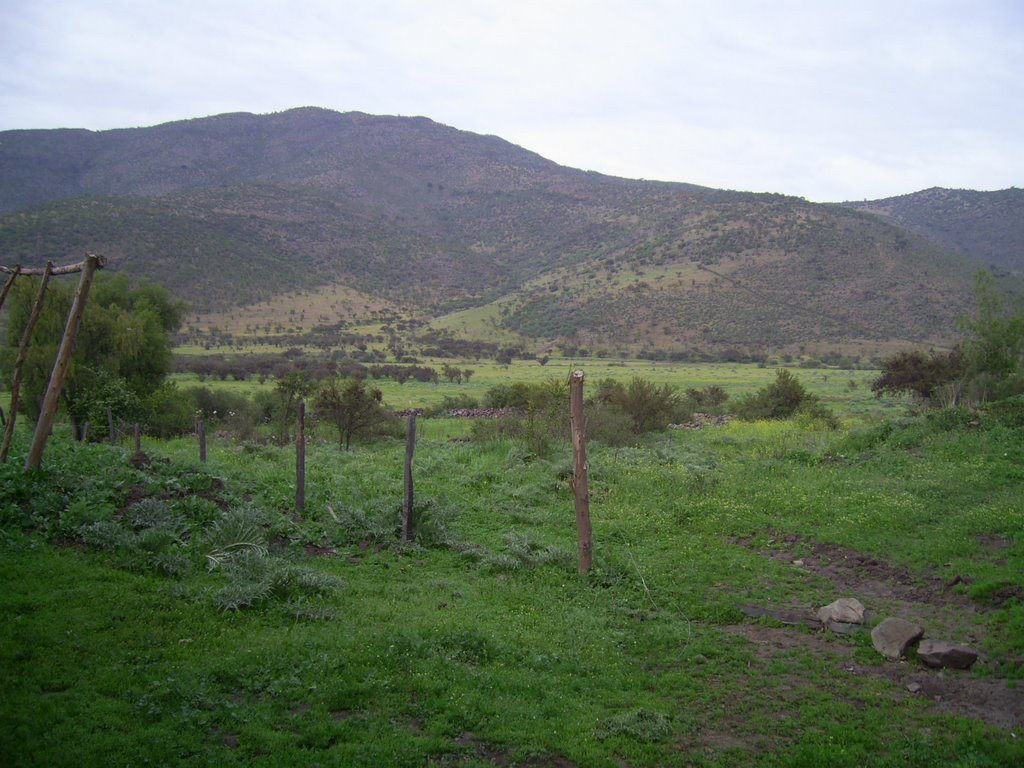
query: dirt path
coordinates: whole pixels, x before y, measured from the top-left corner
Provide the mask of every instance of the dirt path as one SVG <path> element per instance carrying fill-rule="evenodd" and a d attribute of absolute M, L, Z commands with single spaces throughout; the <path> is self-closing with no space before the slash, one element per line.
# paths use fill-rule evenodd
<path fill-rule="evenodd" d="M 989 632 L 985 614 L 994 609 L 954 590 L 960 579 L 947 582 L 931 576 L 911 573 L 907 569 L 836 544 L 816 542 L 794 535 L 780 535 L 766 547 L 759 547 L 750 539 L 735 539 L 734 543 L 753 549 L 763 555 L 804 569 L 833 583 L 835 597 L 857 597 L 868 609 L 868 619 L 898 616 L 926 627 L 926 636 L 969 644 L 982 652 L 981 664 L 988 662 L 985 650 Z M 973 718 L 1006 730 L 1024 728 L 1024 687 L 1011 687 L 1004 678 L 954 670 L 933 670 L 916 660 L 886 661 L 877 665 L 858 662 L 853 655 L 857 645 L 838 641 L 824 632 L 812 630 L 816 620 L 810 612 L 748 609 L 747 614 L 775 617 L 791 626 L 774 627 L 748 622 L 727 627 L 728 632 L 749 639 L 759 657 L 767 659 L 788 655 L 796 650 L 835 660 L 836 674 L 867 678 L 883 678 L 893 682 L 892 697 L 897 701 L 912 697 L 928 699 L 936 712 Z M 1005 546 L 1005 541 L 995 541 L 992 546 Z"/>

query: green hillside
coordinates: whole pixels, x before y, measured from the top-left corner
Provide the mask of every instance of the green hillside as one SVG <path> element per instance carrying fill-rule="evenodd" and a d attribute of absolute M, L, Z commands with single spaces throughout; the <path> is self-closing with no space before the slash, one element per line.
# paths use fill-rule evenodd
<path fill-rule="evenodd" d="M 1024 270 L 1024 189 L 1013 188 L 992 192 L 981 192 L 969 190 L 933 188 L 907 195 L 848 205 L 876 213 L 899 225 L 973 258 L 984 266 L 1020 273 Z"/>
<path fill-rule="evenodd" d="M 637 352 L 681 353 L 690 350 L 774 350 L 809 344 L 945 343 L 955 331 L 955 317 L 967 307 L 974 260 L 870 213 L 783 196 L 715 190 L 691 185 L 621 179 L 564 168 L 496 137 L 467 133 L 421 118 L 383 117 L 306 108 L 265 116 L 236 114 L 119 131 L 16 131 L 0 134 L 0 171 L 9 182 L 0 187 L 0 248 L 5 263 L 37 264 L 78 258 L 84 249 L 107 254 L 111 268 L 158 280 L 207 318 L 307 290 L 357 292 L 365 304 L 402 306 L 404 319 L 467 336 L 473 332 L 453 314 L 477 308 L 489 317 L 489 336 L 521 339 L 537 348 L 559 345 Z M 350 309 L 337 314 L 351 324 L 374 321 Z"/>

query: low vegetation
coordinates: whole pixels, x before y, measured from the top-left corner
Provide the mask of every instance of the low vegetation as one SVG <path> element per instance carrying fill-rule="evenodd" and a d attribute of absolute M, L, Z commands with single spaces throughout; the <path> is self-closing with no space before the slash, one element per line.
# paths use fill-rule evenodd
<path fill-rule="evenodd" d="M 441 366 L 441 376 L 400 376 L 429 368 L 392 348 L 397 364 L 379 371 L 291 365 L 265 379 L 183 387 L 154 373 L 132 407 L 147 426 L 142 450 L 72 438 L 75 422 L 58 427 L 41 470 L 22 471 L 29 429 L 17 430 L 11 463 L 0 465 L 0 657 L 7 674 L 0 703 L 0 751 L 9 765 L 490 765 L 549 766 L 818 765 L 1009 766 L 1023 763 L 1024 575 L 1022 316 L 980 277 L 978 309 L 957 352 L 893 356 L 872 387 L 879 394 L 928 392 L 929 406 L 884 417 L 855 410 L 859 379 L 845 373 L 721 367 L 679 382 L 680 371 L 594 364 L 586 404 L 595 568 L 577 574 L 566 378 L 511 347 L 498 348 L 493 365 Z M 911 650 L 904 661 L 888 662 L 873 648 L 869 626 L 892 614 L 921 624 L 930 638 L 972 645 L 981 655 L 971 671 L 931 670 Z M 384 390 L 431 395 L 416 449 L 412 536 L 402 535 L 404 441 Z M 871 611 L 864 628 L 821 627 L 814 613 L 838 597 L 858 597 Z M 293 426 L 301 402 L 310 403 L 304 503 L 296 502 Z M 197 416 L 215 425 L 204 463 L 189 432 Z M 142 301 L 123 308 L 123 318 L 158 315 Z M 112 364 L 106 370 L 127 389 L 133 373 Z"/>
<path fill-rule="evenodd" d="M 416 539 L 400 540 L 402 442 L 388 438 L 345 452 L 332 440 L 309 445 L 306 508 L 294 511 L 294 455 L 288 447 L 213 439 L 208 463 L 198 464 L 192 439 L 144 442 L 145 454 L 55 436 L 42 471 L 24 474 L 18 461 L 0 467 L 0 661 L 8 672 L 0 705 L 0 749 L 10 765 L 138 764 L 651 766 L 690 765 L 1016 765 L 1024 759 L 1019 729 L 1024 655 L 1024 523 L 1019 502 L 1024 402 L 1017 397 L 978 410 L 956 409 L 829 430 L 817 420 L 734 421 L 723 427 L 654 433 L 625 446 L 592 445 L 590 460 L 596 567 L 586 578 L 576 575 L 569 446 L 552 438 L 544 455 L 527 440 L 495 434 L 467 444 L 458 420 L 432 420 L 416 451 Z M 974 644 L 984 656 L 971 672 L 931 672 L 917 661 L 887 662 L 874 651 L 866 631 L 846 636 L 749 616 L 751 605 L 812 615 L 817 607 L 848 594 L 858 596 L 878 618 L 895 612 L 927 624 L 929 635 Z"/>

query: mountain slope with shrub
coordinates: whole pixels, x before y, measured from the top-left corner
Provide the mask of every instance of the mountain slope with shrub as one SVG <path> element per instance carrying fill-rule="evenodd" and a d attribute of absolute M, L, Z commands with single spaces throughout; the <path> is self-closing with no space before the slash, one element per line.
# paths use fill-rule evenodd
<path fill-rule="evenodd" d="M 1020 273 L 1024 271 L 1024 190 L 1016 187 L 998 191 L 986 192 L 958 189 L 933 188 L 901 196 L 846 205 L 879 214 L 888 220 L 952 249 L 971 257 L 985 266 Z"/>
<path fill-rule="evenodd" d="M 806 345 L 943 343 L 954 334 L 954 318 L 968 307 L 973 261 L 868 213 L 784 196 L 715 190 L 692 185 L 622 179 L 563 167 L 499 138 L 460 131 L 423 118 L 384 117 L 307 108 L 269 115 L 235 114 L 118 131 L 10 131 L 0 134 L 0 212 L 0 245 L 5 261 L 33 264 L 76 257 L 84 250 L 103 252 L 113 268 L 156 279 L 199 311 L 227 312 L 292 291 L 301 304 L 303 292 L 338 285 L 402 308 L 404 315 L 466 337 L 457 312 L 483 312 L 499 333 L 536 348 L 556 346 L 650 353 L 737 349 L 742 353 Z M 350 310 L 315 320 L 324 328 L 354 321 Z"/>

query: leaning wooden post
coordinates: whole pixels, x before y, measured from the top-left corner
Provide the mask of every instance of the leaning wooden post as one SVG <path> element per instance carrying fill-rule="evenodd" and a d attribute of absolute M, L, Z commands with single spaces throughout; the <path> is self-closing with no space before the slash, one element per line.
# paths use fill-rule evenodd
<path fill-rule="evenodd" d="M 134 438 L 134 450 L 136 454 L 141 452 L 141 430 L 140 425 L 137 421 L 133 426 Z"/>
<path fill-rule="evenodd" d="M 17 266 L 11 270 L 9 276 L 0 290 L 0 308 L 2 308 L 7 296 L 20 272 L 20 266 Z"/>
<path fill-rule="evenodd" d="M 574 492 L 579 544 L 579 573 L 584 574 L 589 572 L 592 566 L 593 554 L 592 532 L 589 509 L 588 467 L 586 453 L 586 429 L 583 405 L 584 371 L 574 371 L 570 377 L 570 415 L 573 453 L 574 471 L 571 485 Z"/>
<path fill-rule="evenodd" d="M 297 408 L 296 437 L 296 511 L 301 514 L 304 510 L 305 500 L 305 450 L 306 446 L 305 427 L 305 401 L 299 401 Z"/>
<path fill-rule="evenodd" d="M 11 385 L 10 417 L 6 424 L 2 447 L 0 447 L 0 463 L 6 463 L 16 423 L 23 369 L 36 325 L 43 306 L 48 283 L 53 267 L 52 262 L 47 262 L 35 301 L 21 339 L 18 353 L 14 367 Z M 17 273 L 12 273 L 7 283 L 12 283 Z M 4 296 L 9 286 L 5 285 Z"/>
<path fill-rule="evenodd" d="M 404 479 L 405 491 L 403 507 L 402 530 L 402 540 L 411 541 L 413 537 L 414 522 L 413 518 L 414 502 L 414 488 L 412 468 L 416 439 L 416 414 L 410 414 L 407 419 L 406 444 L 404 471 Z"/>
<path fill-rule="evenodd" d="M 62 340 L 58 352 L 28 455 L 26 459 L 25 469 L 37 468 L 40 464 L 56 413 L 68 368 L 86 306 L 89 291 L 97 269 L 105 265 L 105 259 L 101 256 L 89 254 L 83 263 L 79 287 L 72 304 Z"/>

